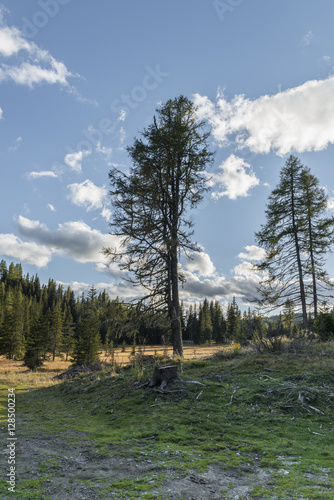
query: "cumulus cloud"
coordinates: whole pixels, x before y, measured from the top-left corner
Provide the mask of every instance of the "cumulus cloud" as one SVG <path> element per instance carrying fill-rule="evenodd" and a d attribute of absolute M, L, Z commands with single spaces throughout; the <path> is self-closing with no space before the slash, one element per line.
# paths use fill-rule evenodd
<path fill-rule="evenodd" d="M 78 151 L 76 152 L 67 154 L 64 159 L 64 162 L 73 170 L 79 173 L 83 172 L 82 171 L 82 161 L 83 159 L 91 154 L 91 151 Z"/>
<path fill-rule="evenodd" d="M 310 80 L 301 85 L 273 95 L 264 95 L 252 101 L 243 95 L 236 95 L 230 102 L 226 99 L 223 93 L 219 92 L 216 103 L 211 102 L 208 97 L 195 94 L 194 102 L 198 109 L 198 115 L 200 119 L 205 119 L 211 124 L 213 136 L 220 145 L 227 145 L 232 138 L 240 148 L 247 148 L 256 153 L 268 153 L 273 151 L 279 155 L 284 155 L 290 152 L 321 151 L 334 142 L 334 75 L 324 80 Z"/>
<path fill-rule="evenodd" d="M 205 297 L 211 300 L 217 300 L 225 303 L 231 301 L 234 296 L 240 299 L 244 305 L 251 305 L 257 295 L 257 288 L 263 276 L 253 268 L 252 261 L 261 260 L 264 254 L 263 250 L 255 245 L 250 245 L 245 247 L 245 252 L 239 253 L 238 258 L 243 260 L 233 268 L 228 278 L 219 274 L 214 267 L 212 262 L 210 274 L 202 274 L 198 273 L 196 267 L 190 269 L 187 264 L 182 271 L 186 279 L 180 291 L 180 295 L 182 299 L 188 302 L 201 301 Z M 202 260 L 202 265 L 206 262 L 206 258 Z M 210 262 L 211 258 L 205 253 Z"/>
<path fill-rule="evenodd" d="M 56 208 L 50 203 L 46 206 L 53 212 L 56 212 Z"/>
<path fill-rule="evenodd" d="M 196 273 L 199 276 L 210 276 L 214 275 L 216 269 L 209 255 L 203 250 L 200 252 L 192 252 L 189 256 L 186 261 L 186 269 L 192 273 Z"/>
<path fill-rule="evenodd" d="M 75 183 L 68 185 L 68 189 L 70 190 L 70 194 L 68 196 L 72 203 L 85 209 L 89 211 L 96 209 L 101 209 L 107 196 L 108 192 L 104 186 L 100 187 L 96 186 L 91 180 L 87 179 L 81 183 Z"/>
<path fill-rule="evenodd" d="M 35 265 L 39 268 L 45 267 L 52 260 L 52 251 L 46 246 L 38 244 L 34 242 L 25 242 L 13 234 L 0 234 L 0 254 L 6 257 L 26 262 L 29 264 Z"/>
<path fill-rule="evenodd" d="M 217 185 L 220 189 L 212 193 L 212 197 L 215 199 L 225 196 L 233 200 L 237 199 L 239 197 L 244 197 L 249 195 L 249 190 L 261 183 L 251 168 L 252 167 L 241 158 L 232 154 L 218 167 L 220 172 L 212 174 L 207 184 L 212 187 Z"/>
<path fill-rule="evenodd" d="M 40 83 L 57 84 L 70 88 L 68 78 L 75 76 L 66 67 L 64 63 L 56 60 L 48 51 L 40 49 L 34 42 L 25 39 L 18 28 L 14 27 L 5 26 L 1 18 L 0 35 L 0 54 L 6 59 L 15 58 L 18 60 L 7 63 L 0 63 L 0 82 L 8 80 L 12 80 L 19 85 L 25 85 L 31 88 L 35 85 Z"/>
<path fill-rule="evenodd" d="M 205 297 L 210 300 L 229 301 L 234 297 L 240 298 L 243 303 L 248 303 L 253 300 L 256 295 L 256 287 L 259 281 L 258 277 L 249 275 L 235 275 L 228 279 L 223 276 L 216 275 L 212 277 L 206 277 L 202 279 L 194 274 L 186 271 L 184 273 L 187 280 L 183 285 L 180 291 L 180 296 L 182 300 L 193 301 L 201 301 Z"/>
<path fill-rule="evenodd" d="M 51 230 L 44 224 L 39 221 L 34 221 L 19 215 L 17 223 L 20 235 L 44 245 L 54 253 L 67 256 L 81 263 L 92 262 L 106 262 L 102 252 L 102 247 L 114 247 L 119 248 L 119 238 L 108 234 L 104 234 L 97 230 L 92 228 L 82 221 L 70 221 L 63 224 L 59 224 L 57 230 Z"/>
<path fill-rule="evenodd" d="M 53 171 L 32 171 L 27 173 L 26 175 L 28 179 L 36 179 L 44 177 L 56 178 L 59 176 Z"/>
<path fill-rule="evenodd" d="M 265 252 L 264 249 L 255 245 L 247 245 L 249 246 L 245 246 L 245 248 L 246 252 L 242 252 L 237 256 L 241 259 L 253 261 L 258 261 L 262 260 L 265 256 Z"/>

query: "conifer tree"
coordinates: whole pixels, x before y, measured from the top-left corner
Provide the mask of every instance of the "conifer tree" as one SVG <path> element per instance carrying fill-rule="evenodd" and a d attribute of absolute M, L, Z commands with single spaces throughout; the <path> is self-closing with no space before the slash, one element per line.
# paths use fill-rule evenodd
<path fill-rule="evenodd" d="M 119 262 L 122 268 L 133 273 L 133 283 L 142 285 L 146 289 L 147 293 L 143 300 L 150 300 L 155 308 L 161 308 L 166 311 L 171 325 L 174 354 L 182 355 L 182 342 L 179 291 L 179 283 L 184 279 L 179 270 L 179 256 L 181 251 L 196 251 L 200 249 L 192 241 L 192 223 L 187 217 L 188 210 L 197 206 L 203 196 L 203 192 L 207 189 L 203 172 L 212 159 L 212 153 L 208 150 L 207 141 L 209 134 L 201 132 L 204 124 L 196 119 L 196 110 L 192 102 L 182 95 L 158 108 L 152 125 L 142 133 L 142 139 L 135 139 L 134 145 L 127 149 L 134 163 L 129 176 L 113 168 L 109 175 L 112 187 L 111 193 L 114 210 L 113 235 L 121 236 L 120 249 L 105 249 L 106 255 Z"/>
<path fill-rule="evenodd" d="M 59 299 L 58 301 L 54 306 L 53 310 L 51 314 L 51 321 L 49 335 L 49 347 L 51 351 L 53 359 L 54 361 L 56 356 L 59 352 L 62 343 L 63 333 L 63 322 L 64 324 L 63 314 L 61 308 L 61 303 Z"/>
<path fill-rule="evenodd" d="M 3 320 L 0 329 L 0 353 L 10 359 L 20 355 L 22 352 L 24 344 L 23 331 L 23 302 L 21 290 L 9 289 L 5 296 Z"/>
<path fill-rule="evenodd" d="M 24 363 L 29 369 L 34 370 L 39 367 L 43 365 L 43 361 L 42 357 L 44 352 L 45 344 L 45 335 L 43 325 L 41 321 L 42 315 L 35 317 L 32 323 L 30 331 L 30 335 L 27 339 L 26 344 L 26 349 L 24 357 Z"/>
<path fill-rule="evenodd" d="M 210 309 L 209 304 L 207 299 L 205 298 L 200 312 L 199 321 L 199 343 L 204 344 L 207 340 L 211 345 L 212 339 L 212 333 L 213 329 L 211 319 Z"/>
<path fill-rule="evenodd" d="M 73 321 L 72 315 L 69 313 L 66 317 L 63 326 L 63 331 L 61 349 L 65 353 L 66 357 L 66 362 L 68 359 L 68 355 L 72 354 L 75 342 L 74 335 L 75 325 Z"/>
<path fill-rule="evenodd" d="M 267 221 L 256 235 L 257 243 L 266 250 L 266 257 L 256 268 L 267 273 L 258 290 L 260 297 L 260 304 L 272 306 L 274 308 L 283 306 L 288 299 L 293 306 L 301 308 L 303 329 L 306 331 L 308 324 L 307 306 L 311 301 L 306 300 L 312 295 L 315 316 L 317 312 L 318 292 L 318 284 L 327 289 L 332 288 L 323 267 L 324 263 L 323 257 L 333 242 L 333 230 L 334 218 L 325 217 L 324 213 L 327 205 L 327 199 L 323 191 L 319 188 L 317 179 L 311 175 L 309 169 L 303 166 L 297 157 L 290 155 L 280 174 L 280 182 L 269 197 L 266 213 Z M 311 278 L 311 286 L 306 285 Z"/>
<path fill-rule="evenodd" d="M 99 323 L 93 300 L 91 300 L 84 304 L 83 316 L 81 322 L 79 334 L 76 340 L 73 352 L 73 357 L 72 361 L 74 365 L 89 365 L 99 360 L 99 355 L 101 347 L 101 344 L 99 332 Z"/>
<path fill-rule="evenodd" d="M 218 301 L 212 301 L 210 305 L 211 317 L 213 330 L 212 332 L 213 340 L 217 343 L 222 343 L 224 340 L 226 327 L 222 308 Z"/>
<path fill-rule="evenodd" d="M 304 217 L 304 225 L 303 232 L 301 236 L 301 247 L 303 251 L 307 253 L 308 257 L 305 264 L 305 274 L 311 276 L 311 284 L 307 288 L 307 293 L 311 294 L 315 319 L 317 317 L 319 300 L 325 300 L 328 296 L 328 292 L 333 292 L 333 285 L 330 281 L 327 272 L 324 270 L 325 258 L 326 253 L 330 250 L 334 240 L 334 217 L 328 217 L 326 214 L 328 199 L 323 188 L 320 188 L 318 179 L 310 173 L 310 169 L 305 166 L 302 172 L 300 181 L 302 197 L 301 198 L 301 210 Z"/>
<path fill-rule="evenodd" d="M 233 297 L 232 303 L 228 305 L 227 313 L 226 326 L 226 335 L 229 340 L 236 340 L 240 337 L 241 319 L 241 314 L 235 299 L 235 297 Z"/>

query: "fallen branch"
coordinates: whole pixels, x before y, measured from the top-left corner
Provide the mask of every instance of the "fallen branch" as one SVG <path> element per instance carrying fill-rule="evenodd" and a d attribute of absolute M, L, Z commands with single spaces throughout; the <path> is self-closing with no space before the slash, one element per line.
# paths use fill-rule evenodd
<path fill-rule="evenodd" d="M 308 405 L 309 407 L 310 408 L 318 413 L 323 414 L 321 415 L 325 415 L 325 413 L 318 409 L 310 405 Z"/>
<path fill-rule="evenodd" d="M 237 390 L 238 389 L 235 389 L 231 396 L 231 399 L 229 403 L 225 404 L 226 406 L 232 404 L 233 397 L 235 393 Z"/>
<path fill-rule="evenodd" d="M 200 392 L 196 398 L 194 399 L 198 400 L 199 398 L 203 393 L 203 391 L 200 391 Z"/>
<path fill-rule="evenodd" d="M 179 381 L 181 381 L 183 383 L 191 383 L 198 384 L 204 386 L 206 385 L 202 383 L 197 381 L 192 381 L 184 380 L 180 378 L 179 377 Z"/>

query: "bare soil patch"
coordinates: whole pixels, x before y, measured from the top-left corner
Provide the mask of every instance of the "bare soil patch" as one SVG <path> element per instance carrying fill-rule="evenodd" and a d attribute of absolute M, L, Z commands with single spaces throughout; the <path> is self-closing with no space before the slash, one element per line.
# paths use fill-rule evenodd
<path fill-rule="evenodd" d="M 207 472 L 201 473 L 191 471 L 184 475 L 168 467 L 162 454 L 161 460 L 152 460 L 145 457 L 141 460 L 136 460 L 130 457 L 121 457 L 110 450 L 107 456 L 101 456 L 93 443 L 88 441 L 85 435 L 69 433 L 67 437 L 60 437 L 45 434 L 41 435 L 19 437 L 17 451 L 18 476 L 17 483 L 37 479 L 43 492 L 41 498 L 56 500 L 99 500 L 105 498 L 120 499 L 145 498 L 148 492 L 135 491 L 138 481 L 144 477 L 153 483 L 149 492 L 150 498 L 163 499 L 209 500 L 220 499 L 244 499 L 251 498 L 248 494 L 257 486 L 261 485 L 269 491 L 270 473 L 258 467 L 244 467 L 244 470 L 227 470 L 215 465 L 209 465 Z M 120 492 L 120 486 L 123 482 L 125 488 Z M 10 498 L 0 494 L 1 500 Z"/>

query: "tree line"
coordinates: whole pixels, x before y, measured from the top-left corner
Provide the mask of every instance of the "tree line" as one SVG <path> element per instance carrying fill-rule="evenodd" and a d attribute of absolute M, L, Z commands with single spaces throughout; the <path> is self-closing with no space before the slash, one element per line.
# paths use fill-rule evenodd
<path fill-rule="evenodd" d="M 35 368 L 41 365 L 46 358 L 54 358 L 61 353 L 75 364 L 89 364 L 97 360 L 102 347 L 108 349 L 112 344 L 132 343 L 134 337 L 139 343 L 144 340 L 159 344 L 166 328 L 163 319 L 156 315 L 153 320 L 147 313 L 118 299 L 111 299 L 106 291 L 98 293 L 93 285 L 86 295 L 76 296 L 70 287 L 65 288 L 50 278 L 47 284 L 41 284 L 38 276 L 23 275 L 21 264 L 10 263 L 9 268 L 3 259 L 0 264 L 0 354 L 10 359 L 23 358 L 27 366 Z"/>
<path fill-rule="evenodd" d="M 87 294 L 76 297 L 70 287 L 64 288 L 51 278 L 47 284 L 41 284 L 37 275 L 33 276 L 23 275 L 21 264 L 10 263 L 9 268 L 3 259 L 0 264 L 0 354 L 10 359 L 23 359 L 27 367 L 34 369 L 42 365 L 45 359 L 53 359 L 60 354 L 75 364 L 90 364 L 98 360 L 102 349 L 110 354 L 117 345 L 159 345 L 172 343 L 172 332 L 166 316 L 159 310 L 152 312 L 117 299 L 111 299 L 106 291 L 98 293 L 93 285 Z M 253 309 L 241 312 L 234 297 L 225 312 L 220 302 L 206 299 L 198 304 L 190 305 L 186 311 L 184 305 L 180 303 L 180 320 L 183 341 L 198 345 L 205 344 L 224 344 L 233 342 L 245 345 L 253 341 L 260 347 L 271 349 L 278 349 L 283 337 L 292 337 L 301 329 L 301 323 L 296 318 L 291 304 L 287 305 L 279 316 L 274 319 L 266 317 Z M 316 321 L 310 317 L 309 322 L 322 340 L 330 340 L 334 335 L 334 311 L 328 308 L 319 314 Z"/>

